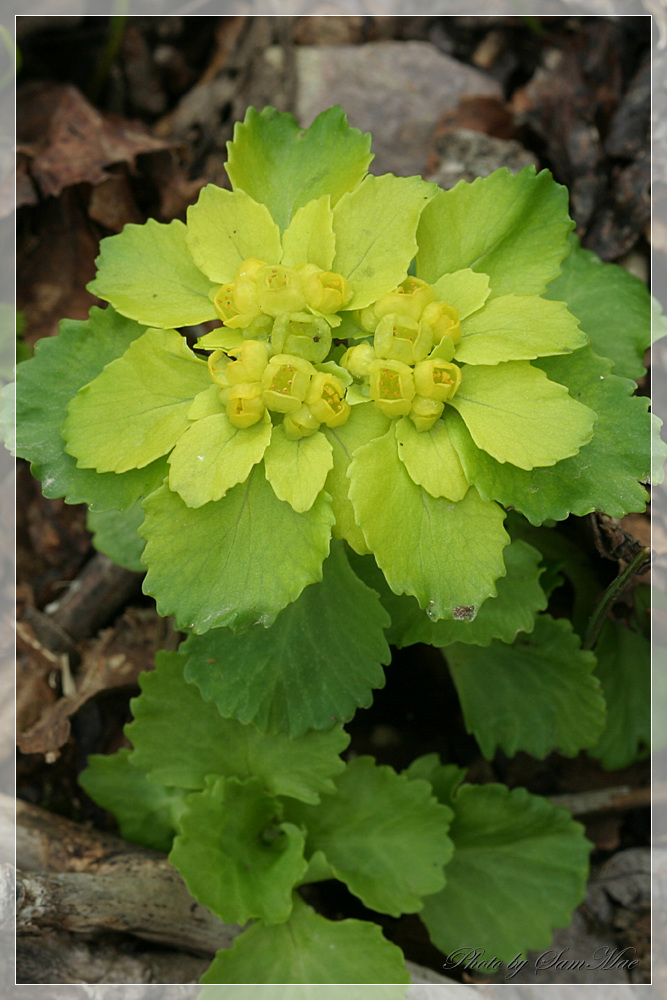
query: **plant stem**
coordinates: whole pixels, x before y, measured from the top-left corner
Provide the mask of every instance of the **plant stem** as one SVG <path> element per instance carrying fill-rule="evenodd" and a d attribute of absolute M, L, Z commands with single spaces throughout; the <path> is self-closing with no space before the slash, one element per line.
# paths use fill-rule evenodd
<path fill-rule="evenodd" d="M 583 643 L 583 649 L 592 649 L 598 640 L 600 632 L 607 614 L 612 605 L 617 601 L 626 585 L 645 565 L 650 559 L 651 549 L 644 546 L 627 566 L 607 588 L 589 620 Z"/>

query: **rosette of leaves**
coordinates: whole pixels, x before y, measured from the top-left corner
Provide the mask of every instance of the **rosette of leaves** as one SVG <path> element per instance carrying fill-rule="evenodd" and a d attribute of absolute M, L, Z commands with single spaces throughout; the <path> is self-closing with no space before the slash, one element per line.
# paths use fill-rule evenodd
<path fill-rule="evenodd" d="M 413 596 L 430 619 L 466 621 L 493 596 L 506 572 L 504 507 L 514 507 L 535 523 L 600 509 L 617 516 L 645 505 L 647 403 L 588 344 L 587 329 L 568 308 L 569 285 L 551 294 L 560 272 L 579 257 L 571 242 L 566 192 L 545 171 L 505 172 L 442 192 L 418 179 L 368 175 L 370 137 L 348 127 L 341 109 L 331 109 L 303 133 L 289 115 L 251 109 L 228 148 L 231 191 L 207 186 L 183 223 L 135 225 L 104 241 L 92 290 L 110 304 L 84 324 L 65 322 L 57 342 L 44 344 L 19 375 L 20 454 L 31 459 L 48 495 L 89 503 L 97 511 L 127 509 L 141 499 L 146 591 L 184 628 L 199 633 L 221 626 L 269 625 L 322 577 L 333 534 L 359 553 L 372 553 L 394 594 Z M 181 329 L 208 321 L 219 323 L 191 348 Z M 346 562 L 337 556 L 330 570 L 341 587 Z"/>

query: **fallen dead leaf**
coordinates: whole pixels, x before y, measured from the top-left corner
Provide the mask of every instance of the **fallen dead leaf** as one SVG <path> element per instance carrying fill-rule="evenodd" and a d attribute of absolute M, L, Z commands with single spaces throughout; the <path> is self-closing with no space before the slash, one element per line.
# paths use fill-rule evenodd
<path fill-rule="evenodd" d="M 17 148 L 30 159 L 30 174 L 43 195 L 59 195 L 65 188 L 81 183 L 100 184 L 109 176 L 105 168 L 123 162 L 133 165 L 138 154 L 162 150 L 168 147 L 168 143 L 151 135 L 141 124 L 102 114 L 92 106 L 76 88 L 70 85 L 55 85 L 49 82 L 33 81 L 17 92 Z"/>

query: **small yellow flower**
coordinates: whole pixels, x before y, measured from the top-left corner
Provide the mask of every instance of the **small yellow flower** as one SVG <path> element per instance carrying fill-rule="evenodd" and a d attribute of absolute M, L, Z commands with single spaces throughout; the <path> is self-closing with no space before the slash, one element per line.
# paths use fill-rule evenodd
<path fill-rule="evenodd" d="M 304 401 L 309 387 L 311 378 L 315 373 L 313 366 L 306 360 L 293 355 L 279 354 L 271 358 L 262 376 L 262 385 L 264 402 L 268 409 L 283 413 L 296 412 Z"/>
<path fill-rule="evenodd" d="M 370 396 L 375 402 L 379 409 L 389 418 L 407 415 L 411 409 L 416 390 L 412 371 L 409 366 L 397 360 L 388 359 L 374 361 L 370 367 Z"/>

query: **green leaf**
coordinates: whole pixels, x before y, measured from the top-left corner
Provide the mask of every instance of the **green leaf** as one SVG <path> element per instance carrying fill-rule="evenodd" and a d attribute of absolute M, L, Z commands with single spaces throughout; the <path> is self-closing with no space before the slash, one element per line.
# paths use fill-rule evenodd
<path fill-rule="evenodd" d="M 185 805 L 186 793 L 179 789 L 166 788 L 151 782 L 143 772 L 132 766 L 129 759 L 132 755 L 130 750 L 123 748 L 111 756 L 93 755 L 88 758 L 87 768 L 78 777 L 79 784 L 98 805 L 114 814 L 118 823 L 121 836 L 128 841 L 156 850 L 166 852 L 170 850 Z"/>
<path fill-rule="evenodd" d="M 570 396 L 565 387 L 545 377 L 544 372 L 525 361 L 510 361 L 491 366 L 466 366 L 458 393 L 448 401 L 460 414 L 477 446 L 501 463 L 508 462 L 526 471 L 539 466 L 549 466 L 574 454 L 593 437 L 595 413 Z"/>
<path fill-rule="evenodd" d="M 447 647 L 454 643 L 465 643 L 486 647 L 495 639 L 509 644 L 521 633 L 531 633 L 535 624 L 535 615 L 546 608 L 547 600 L 539 581 L 541 553 L 524 541 L 514 540 L 503 550 L 507 574 L 497 581 L 497 596 L 488 598 L 481 606 L 474 621 L 448 621 L 432 622 L 412 598 L 393 596 L 386 606 L 399 628 L 389 640 L 400 647 L 420 642 L 439 647 Z M 404 606 L 394 612 L 395 602 L 409 602 L 409 609 Z"/>
<path fill-rule="evenodd" d="M 160 615 L 175 615 L 179 626 L 200 633 L 226 624 L 240 630 L 254 624 L 271 625 L 280 611 L 297 598 L 305 586 L 321 579 L 321 565 L 328 552 L 333 514 L 326 494 L 322 492 L 307 515 L 297 513 L 286 503 L 277 499 L 261 468 L 255 466 L 246 482 L 233 488 L 223 498 L 195 510 L 187 507 L 179 497 L 163 485 L 144 501 L 146 517 L 140 533 L 147 541 L 144 558 L 149 568 L 143 589 L 156 599 Z"/>
<path fill-rule="evenodd" d="M 137 532 L 144 519 L 143 507 L 138 503 L 126 511 L 89 511 L 87 517 L 87 528 L 93 535 L 93 544 L 98 551 L 102 552 L 118 565 L 135 572 L 144 572 L 145 568 L 141 559 L 145 544 Z"/>
<path fill-rule="evenodd" d="M 441 892 L 426 899 L 422 917 L 433 943 L 445 954 L 473 946 L 504 961 L 510 961 L 518 952 L 550 947 L 552 928 L 568 926 L 574 909 L 584 899 L 590 846 L 584 836 L 584 828 L 573 820 L 568 812 L 521 788 L 510 791 L 502 785 L 488 784 L 483 786 L 462 785 L 454 800 L 455 817 L 450 831 L 455 847 L 454 856 L 447 868 L 447 884 Z"/>
<path fill-rule="evenodd" d="M 568 234 L 574 225 L 568 216 L 568 193 L 565 187 L 556 184 L 546 169 L 537 174 L 532 165 L 513 175 L 505 167 L 471 183 L 460 181 L 451 190 L 441 191 L 423 213 L 418 233 L 417 275 L 428 282 L 436 282 L 443 274 L 469 267 L 490 277 L 492 296 L 508 294 L 523 295 L 540 294 L 560 272 L 560 265 L 569 250 Z"/>
<path fill-rule="evenodd" d="M 470 485 L 464 475 L 458 455 L 451 443 L 446 421 L 438 420 L 429 431 L 418 431 L 409 417 L 404 417 L 396 422 L 396 436 L 398 444 L 398 453 L 414 483 L 423 487 L 433 498 L 444 497 L 455 502 L 463 499 Z"/>
<path fill-rule="evenodd" d="M 279 802 L 264 791 L 260 778 L 250 778 L 242 782 L 235 778 L 211 778 L 204 791 L 190 795 L 180 822 L 180 833 L 176 838 L 168 860 L 178 869 L 192 895 L 225 922 L 243 923 L 252 918 L 260 918 L 268 924 L 280 923 L 288 919 L 292 908 L 292 889 L 306 870 L 307 864 L 303 856 L 304 836 L 293 824 L 281 822 Z"/>
<path fill-rule="evenodd" d="M 465 319 L 483 306 L 490 294 L 490 287 L 488 275 L 474 272 L 470 267 L 451 273 L 443 274 L 433 285 L 436 300 L 444 301 L 458 309 L 459 320 Z"/>
<path fill-rule="evenodd" d="M 171 490 L 179 494 L 188 507 L 198 508 L 212 501 L 217 501 L 236 485 L 245 482 L 253 466 L 261 461 L 272 435 L 272 423 L 268 413 L 264 413 L 264 419 L 250 427 L 241 429 L 231 423 L 226 413 L 214 413 L 196 421 L 181 435 L 169 457 L 169 485 Z"/>
<path fill-rule="evenodd" d="M 530 635 L 520 634 L 512 645 L 497 641 L 485 648 L 456 643 L 447 648 L 446 656 L 461 703 L 467 731 L 474 735 L 484 756 L 491 760 L 499 747 L 510 757 L 523 750 L 540 760 L 555 749 L 567 756 L 574 756 L 581 750 L 595 745 L 605 725 L 605 702 L 594 674 L 595 655 L 581 648 L 579 639 L 566 619 L 555 620 L 550 615 L 540 615 Z"/>
<path fill-rule="evenodd" d="M 227 144 L 228 154 L 226 170 L 234 189 L 242 189 L 257 201 L 266 205 L 281 231 L 287 228 L 296 211 L 311 201 L 329 194 L 333 206 L 346 191 L 352 191 L 362 180 L 372 159 L 370 152 L 371 136 L 349 127 L 343 108 L 336 106 L 320 114 L 307 130 L 301 130 L 292 115 L 267 107 L 260 112 L 249 107 L 244 122 L 235 124 L 233 141 Z"/>
<path fill-rule="evenodd" d="M 481 310 L 466 319 L 462 327 L 462 338 L 456 349 L 456 361 L 470 364 L 493 365 L 506 361 L 534 359 L 538 357 L 568 353 L 587 344 L 587 337 L 579 328 L 578 322 L 564 303 L 550 301 L 537 295 L 529 296 L 505 295 L 493 299 Z"/>
<path fill-rule="evenodd" d="M 634 383 L 618 378 L 610 373 L 611 363 L 594 355 L 588 347 L 573 354 L 539 361 L 539 365 L 551 380 L 567 385 L 572 396 L 596 412 L 598 417 L 592 441 L 575 456 L 558 463 L 555 467 L 526 471 L 507 464 L 502 465 L 476 447 L 461 421 L 450 420 L 450 433 L 467 476 L 477 487 L 481 495 L 521 511 L 534 525 L 548 519 L 563 520 L 570 512 L 580 517 L 597 509 L 619 518 L 630 512 L 643 510 L 646 505 L 646 491 L 637 480 L 648 479 L 650 475 L 650 418 L 647 398 L 633 397 Z"/>
<path fill-rule="evenodd" d="M 618 265 L 604 263 L 596 254 L 578 247 L 577 239 L 572 237 L 574 247 L 563 263 L 563 273 L 549 287 L 545 297 L 566 302 L 570 311 L 577 317 L 590 340 L 592 349 L 601 356 L 612 359 L 616 376 L 638 379 L 645 373 L 644 354 L 650 345 L 651 329 L 651 305 L 650 294 L 643 282 Z"/>
<path fill-rule="evenodd" d="M 504 512 L 496 505 L 482 501 L 475 489 L 470 489 L 463 500 L 456 504 L 434 498 L 412 481 L 398 456 L 393 426 L 382 438 L 377 438 L 355 452 L 350 468 L 350 498 L 367 542 L 394 593 L 411 593 L 434 621 L 440 618 L 472 618 L 480 604 L 488 597 L 496 594 L 495 580 L 505 573 L 502 551 L 509 539 L 503 527 Z"/>
<path fill-rule="evenodd" d="M 289 816 L 307 828 L 307 852 L 322 851 L 336 876 L 369 908 L 395 916 L 420 910 L 423 904 L 422 897 L 441 890 L 445 883 L 444 865 L 452 858 L 452 844 L 446 833 L 453 813 L 433 799 L 430 784 L 410 779 L 387 766 L 377 767 L 372 757 L 357 757 L 348 763 L 347 768 L 337 780 L 337 795 L 326 797 L 316 809 L 298 807 L 290 808 Z"/>
<path fill-rule="evenodd" d="M 325 484 L 328 472 L 333 467 L 332 447 L 324 434 L 318 432 L 308 437 L 297 440 L 287 439 L 282 424 L 275 427 L 264 458 L 265 473 L 278 499 L 286 501 L 299 513 L 310 510 Z"/>
<path fill-rule="evenodd" d="M 349 498 L 349 485 L 348 470 L 353 455 L 356 449 L 385 434 L 390 426 L 390 422 L 373 403 L 369 402 L 353 406 L 346 424 L 335 428 L 326 428 L 325 433 L 333 448 L 333 466 L 326 480 L 325 487 L 332 497 L 332 509 L 336 520 L 333 529 L 334 536 L 346 540 L 353 550 L 362 554 L 369 552 L 362 532 L 356 521 L 355 513 Z"/>
<path fill-rule="evenodd" d="M 106 473 L 101 475 L 90 469 L 78 469 L 74 458 L 65 452 L 65 442 L 59 431 L 67 415 L 67 404 L 80 388 L 96 377 L 106 364 L 123 354 L 130 344 L 144 333 L 143 328 L 110 309 L 103 310 L 93 307 L 88 321 L 63 320 L 58 337 L 41 339 L 36 346 L 34 357 L 18 366 L 16 408 L 17 436 L 16 454 L 31 461 L 33 474 L 42 481 L 44 495 L 50 498 L 65 497 L 67 503 L 88 503 L 94 510 L 127 509 L 162 482 L 166 471 L 164 461 L 159 461 L 140 470 L 133 470 L 121 475 Z"/>
<path fill-rule="evenodd" d="M 305 262 L 314 264 L 326 271 L 330 270 L 335 256 L 335 239 L 330 195 L 327 194 L 305 205 L 296 212 L 282 238 L 282 265 L 296 267 Z"/>
<path fill-rule="evenodd" d="M 167 453 L 190 424 L 187 414 L 195 395 L 211 384 L 206 363 L 197 358 L 177 331 L 151 330 L 134 341 L 122 356 L 109 363 L 93 381 L 81 388 L 68 407 L 68 416 L 63 427 L 68 452 L 76 457 L 80 466 L 119 473 L 146 466 Z"/>
<path fill-rule="evenodd" d="M 212 964 L 200 981 L 204 983 L 251 983 L 257 981 L 265 983 L 346 984 L 410 983 L 401 950 L 385 938 L 378 924 L 352 919 L 331 921 L 319 915 L 296 895 L 292 914 L 287 922 L 269 927 L 261 923 L 254 924 L 235 939 L 232 948 L 218 952 Z"/>
<path fill-rule="evenodd" d="M 223 717 L 231 716 L 243 723 L 253 723 L 265 732 L 287 732 L 291 738 L 300 736 L 309 729 L 326 729 L 336 722 L 349 720 L 358 707 L 370 707 L 373 689 L 385 686 L 382 665 L 391 661 L 383 630 L 389 620 L 375 593 L 363 584 L 350 568 L 342 545 L 336 542 L 323 566 L 323 580 L 306 588 L 295 602 L 282 611 L 269 631 L 258 625 L 237 637 L 227 629 L 213 629 L 204 636 L 190 636 L 180 650 L 187 656 L 185 678 L 196 683 L 205 699 L 214 701 Z"/>
<path fill-rule="evenodd" d="M 270 264 L 279 262 L 281 255 L 280 233 L 266 206 L 255 201 L 242 190 L 231 192 L 212 184 L 203 188 L 195 205 L 190 206 L 187 211 L 187 246 L 196 264 L 212 281 L 220 284 L 233 281 L 240 265 L 249 258 L 256 258 Z"/>
<path fill-rule="evenodd" d="M 144 225 L 128 224 L 120 234 L 101 240 L 97 276 L 87 287 L 91 293 L 112 304 L 118 312 L 147 326 L 165 328 L 194 325 L 217 318 L 209 293 L 213 285 L 196 266 L 185 243 L 186 227 L 179 219 L 163 225 L 150 218 Z"/>
<path fill-rule="evenodd" d="M 641 633 L 633 631 L 618 622 L 606 620 L 596 647 L 597 665 L 595 672 L 600 681 L 607 705 L 607 724 L 597 744 L 587 752 L 598 760 L 604 768 L 612 770 L 624 768 L 646 755 L 651 741 L 651 646 Z"/>
<path fill-rule="evenodd" d="M 417 249 L 415 234 L 420 214 L 437 189 L 416 177 L 404 178 L 387 174 L 379 177 L 369 175 L 354 191 L 344 194 L 333 210 L 336 239 L 336 254 L 332 270 L 345 275 L 354 294 L 346 309 L 364 308 L 403 281 Z"/>
<path fill-rule="evenodd" d="M 320 793 L 334 791 L 332 778 L 345 767 L 339 756 L 350 740 L 339 726 L 324 733 L 311 732 L 294 741 L 283 734 L 265 734 L 252 725 L 243 725 L 233 719 L 223 719 L 213 703 L 204 701 L 196 685 L 186 682 L 182 673 L 186 659 L 183 654 L 159 652 L 156 658 L 156 670 L 140 675 L 141 696 L 131 702 L 134 719 L 125 729 L 135 748 L 131 760 L 132 764 L 141 769 L 157 784 L 196 790 L 204 788 L 208 774 L 243 779 L 257 777 L 269 794 L 289 796 L 311 803 L 319 802 Z"/>

